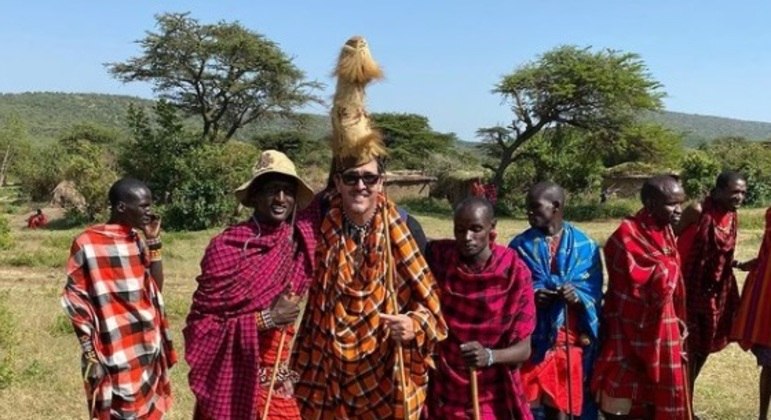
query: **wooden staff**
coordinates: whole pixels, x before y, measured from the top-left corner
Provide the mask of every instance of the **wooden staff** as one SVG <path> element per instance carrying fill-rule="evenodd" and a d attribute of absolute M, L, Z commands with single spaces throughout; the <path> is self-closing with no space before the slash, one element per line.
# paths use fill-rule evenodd
<path fill-rule="evenodd" d="M 566 300 L 564 301 L 566 337 L 565 345 L 566 351 L 567 373 L 568 404 L 568 417 L 572 420 L 574 417 L 572 413 L 573 403 L 572 377 L 571 364 L 571 360 L 569 338 L 569 330 L 570 326 L 569 319 L 569 304 Z"/>
<path fill-rule="evenodd" d="M 480 410 L 478 394 L 478 384 L 477 371 L 475 367 L 470 367 L 470 376 L 471 394 L 473 410 L 473 420 L 480 420 Z"/>
<path fill-rule="evenodd" d="M 274 389 L 275 382 L 276 380 L 282 353 L 287 333 L 287 329 L 286 327 L 282 329 L 282 331 L 280 338 L 277 355 L 273 367 L 271 374 L 271 379 L 269 383 L 268 392 L 266 399 L 264 410 L 262 415 L 261 420 L 266 420 L 269 414 L 269 408 L 271 401 Z"/>
<path fill-rule="evenodd" d="M 383 205 L 382 214 L 385 233 L 386 251 L 386 258 L 385 262 L 386 270 L 386 287 L 391 296 L 394 314 L 398 316 L 399 312 L 398 300 L 394 285 L 393 270 L 394 266 L 393 261 L 389 228 L 389 222 L 387 209 L 388 199 L 384 188 L 385 201 Z M 402 389 L 404 416 L 405 420 L 410 418 L 408 403 L 408 392 L 402 343 L 398 341 L 396 343 L 396 355 L 399 374 L 399 378 Z"/>

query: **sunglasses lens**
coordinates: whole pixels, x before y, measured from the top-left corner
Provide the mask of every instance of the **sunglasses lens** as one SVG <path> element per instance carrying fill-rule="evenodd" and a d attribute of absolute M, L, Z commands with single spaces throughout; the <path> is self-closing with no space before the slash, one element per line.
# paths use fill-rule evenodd
<path fill-rule="evenodd" d="M 360 175 L 353 173 L 345 173 L 341 175 L 342 180 L 345 185 L 352 186 L 357 185 L 360 179 L 367 186 L 371 186 L 377 183 L 380 179 L 380 175 L 376 174 L 368 174 Z"/>

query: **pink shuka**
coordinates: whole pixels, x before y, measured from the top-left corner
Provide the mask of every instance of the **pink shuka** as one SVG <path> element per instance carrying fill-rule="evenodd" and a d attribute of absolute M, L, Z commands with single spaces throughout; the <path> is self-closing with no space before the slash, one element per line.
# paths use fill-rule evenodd
<path fill-rule="evenodd" d="M 313 257 L 316 240 L 314 228 L 318 220 L 318 208 L 315 204 L 299 214 L 291 236 L 290 225 L 285 223 L 276 228 L 271 229 L 252 220 L 232 226 L 213 239 L 207 249 L 201 264 L 201 274 L 197 279 L 198 285 L 184 331 L 185 345 L 185 358 L 190 367 L 189 384 L 196 397 L 196 418 L 256 419 L 259 415 L 258 403 L 260 356 L 256 313 L 269 307 L 279 294 L 290 290 L 297 294 L 306 293 L 313 270 Z"/>
<path fill-rule="evenodd" d="M 428 410 L 431 419 L 470 418 L 471 408 L 469 369 L 461 357 L 460 346 L 463 342 L 477 341 L 486 347 L 498 349 L 508 347 L 530 337 L 535 327 L 535 317 L 534 294 L 529 270 L 513 249 L 497 245 L 493 246 L 493 254 L 481 272 L 473 272 L 461 262 L 454 240 L 432 241 L 427 252 L 427 259 L 439 285 L 442 313 L 448 325 L 449 337 L 438 345 L 435 370 L 431 370 Z M 526 399 L 517 366 L 494 365 L 478 370 L 479 400 L 483 419 L 531 419 L 532 415 Z"/>

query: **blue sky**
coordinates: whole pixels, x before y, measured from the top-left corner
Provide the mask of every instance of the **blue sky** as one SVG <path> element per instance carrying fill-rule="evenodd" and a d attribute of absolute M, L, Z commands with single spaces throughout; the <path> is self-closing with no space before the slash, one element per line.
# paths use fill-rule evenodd
<path fill-rule="evenodd" d="M 490 91 L 499 78 L 561 43 L 615 49 L 639 53 L 655 79 L 665 85 L 667 110 L 771 122 L 771 24 L 771 6 L 762 2 L 692 1 L 451 1 L 382 1 L 378 2 L 217 0 L 182 1 L 140 0 L 122 1 L 7 1 L 0 10 L 0 93 L 35 91 L 90 92 L 154 97 L 150 85 L 138 83 L 123 84 L 112 78 L 101 64 L 124 60 L 140 53 L 135 41 L 154 28 L 156 13 L 191 11 L 191 16 L 205 23 L 236 20 L 278 43 L 308 77 L 327 84 L 323 97 L 331 98 L 334 82 L 329 75 L 340 46 L 350 35 L 363 35 L 369 40 L 374 56 L 385 68 L 386 79 L 368 90 L 370 112 L 410 112 L 428 116 L 434 130 L 457 133 L 463 140 L 473 140 L 476 129 L 509 122 L 510 110 Z M 316 106 L 306 111 L 324 113 L 326 109 Z"/>

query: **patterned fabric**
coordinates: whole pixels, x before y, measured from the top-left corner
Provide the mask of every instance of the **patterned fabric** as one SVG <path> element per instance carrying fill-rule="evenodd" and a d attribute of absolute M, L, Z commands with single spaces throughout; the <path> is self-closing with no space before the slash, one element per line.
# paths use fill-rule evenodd
<path fill-rule="evenodd" d="M 89 407 L 93 407 L 91 418 L 104 419 L 117 418 L 135 418 L 150 419 L 161 418 L 171 407 L 171 394 L 168 370 L 177 360 L 173 350 L 161 294 L 149 270 L 149 260 L 144 245 L 136 232 L 127 226 L 108 224 L 92 226 L 74 240 L 67 266 L 67 282 L 62 295 L 61 303 L 82 342 L 93 348 L 99 360 L 109 373 L 93 388 L 86 383 L 86 391 Z"/>
<path fill-rule="evenodd" d="M 605 392 L 609 397 L 631 399 L 633 403 L 633 412 L 639 413 L 645 404 L 655 405 L 655 419 L 681 420 L 687 417 L 686 370 L 683 363 L 682 322 L 684 315 L 684 289 L 674 234 L 671 227 L 659 228 L 647 211 L 643 210 L 633 217 L 625 219 L 607 241 L 604 250 L 609 279 L 603 310 L 602 333 L 604 338 L 593 375 L 592 386 L 593 393 Z"/>
<path fill-rule="evenodd" d="M 289 290 L 301 295 L 307 290 L 313 270 L 313 251 L 316 241 L 314 231 L 318 218 L 318 206 L 313 204 L 298 214 L 294 230 L 286 223 L 274 228 L 258 224 L 252 220 L 235 225 L 225 230 L 211 241 L 201 262 L 201 275 L 197 277 L 198 286 L 193 296 L 193 303 L 183 332 L 185 339 L 185 357 L 190 367 L 189 384 L 196 397 L 196 418 L 254 419 L 258 417 L 259 374 L 263 355 L 270 347 L 262 347 L 257 325 L 257 313 L 269 307 L 279 294 Z"/>
<path fill-rule="evenodd" d="M 531 228 L 514 238 L 508 247 L 516 249 L 532 272 L 534 290 L 544 289 L 555 290 L 566 284 L 573 284 L 580 299 L 580 309 L 571 310 L 572 319 L 577 321 L 578 332 L 588 335 L 590 344 L 582 349 L 576 349 L 570 354 L 577 353 L 582 362 L 578 367 L 571 367 L 571 374 L 575 368 L 579 374 L 573 376 L 580 386 L 572 388 L 578 393 L 583 386 L 588 384 L 599 341 L 599 304 L 602 297 L 603 274 L 600 252 L 595 242 L 584 233 L 568 222 L 564 222 L 561 236 L 555 253 L 550 252 L 550 240 L 540 229 Z M 537 364 L 543 362 L 548 354 L 561 360 L 567 361 L 564 344 L 557 346 L 559 332 L 565 328 L 565 306 L 563 300 L 557 300 L 549 308 L 537 308 L 537 325 L 532 338 L 533 353 L 530 363 Z M 566 382 L 563 387 L 553 387 L 551 398 L 564 413 L 568 410 L 567 398 L 560 398 L 558 394 L 563 394 L 557 388 L 566 388 Z M 590 405 L 586 409 L 586 418 L 595 418 L 596 409 Z M 552 369 L 546 369 L 541 374 L 559 378 L 559 373 Z M 576 341 L 578 334 L 573 332 L 566 334 L 573 337 L 572 343 Z M 574 404 L 581 406 L 580 398 L 574 398 Z M 577 362 L 579 358 L 571 358 L 571 362 Z M 579 408 L 574 414 L 581 414 Z M 582 385 L 581 377 L 586 379 Z"/>
<path fill-rule="evenodd" d="M 756 266 L 748 275 L 742 291 L 741 302 L 738 308 L 730 339 L 738 342 L 743 349 L 747 350 L 756 345 L 766 347 L 771 347 L 771 311 L 771 306 L 767 303 L 771 301 L 771 207 L 765 213 L 765 230 L 762 243 L 759 252 Z"/>
<path fill-rule="evenodd" d="M 333 197 L 321 229 L 322 238 L 317 250 L 318 267 L 296 343 L 292 364 L 301 376 L 295 390 L 304 419 L 354 418 L 359 419 L 404 418 L 404 401 L 395 366 L 396 346 L 381 325 L 380 314 L 402 313 L 412 317 L 417 339 L 403 345 L 404 361 L 408 385 L 407 402 L 411 418 L 417 418 L 425 397 L 430 356 L 437 342 L 445 339 L 447 329 L 441 316 L 436 284 L 406 225 L 393 204 L 380 195 L 378 199 L 378 207 L 369 229 L 359 245 L 345 231 L 340 196 Z M 386 231 L 390 237 L 395 269 L 394 282 L 399 308 L 394 308 L 386 290 L 384 247 Z M 387 220 L 383 220 L 382 208 L 387 205 Z"/>
<path fill-rule="evenodd" d="M 474 340 L 486 347 L 496 349 L 506 348 L 529 338 L 535 326 L 535 309 L 529 271 L 513 250 L 494 244 L 492 255 L 481 272 L 474 272 L 461 261 L 455 241 L 451 240 L 431 241 L 427 253 L 427 259 L 439 285 L 443 314 L 449 329 L 448 339 L 438 345 L 436 359 L 437 369 L 431 371 L 428 409 L 430 419 L 463 419 L 470 418 L 472 411 L 469 370 L 461 355 L 460 344 Z M 483 419 L 532 419 L 528 403 L 524 396 L 518 366 L 496 364 L 491 367 L 477 369 L 480 407 L 485 407 L 482 411 L 488 413 Z"/>
<path fill-rule="evenodd" d="M 268 418 L 274 420 L 301 420 L 298 403 L 294 397 L 294 385 L 298 379 L 297 373 L 289 369 L 287 364 L 290 353 L 290 344 L 295 332 L 293 326 L 289 326 L 286 330 L 282 352 L 279 357 L 278 352 L 283 329 L 273 329 L 259 332 L 261 366 L 259 373 L 259 378 L 261 390 L 258 394 L 257 404 L 259 409 L 259 413 L 264 413 L 266 400 L 274 365 L 277 358 L 281 358 L 277 372 L 269 409 Z"/>
<path fill-rule="evenodd" d="M 739 302 L 738 286 L 732 270 L 737 234 L 737 212 L 721 210 L 711 199 L 707 197 L 702 206 L 702 212 L 698 223 L 688 226 L 683 232 L 678 242 L 678 247 L 683 260 L 683 273 L 686 287 L 688 331 L 688 352 L 705 356 L 710 353 L 719 351 L 727 346 L 735 312 Z"/>

